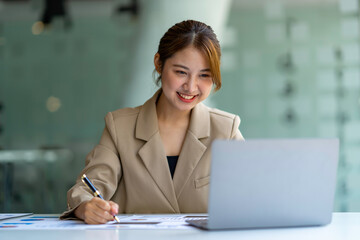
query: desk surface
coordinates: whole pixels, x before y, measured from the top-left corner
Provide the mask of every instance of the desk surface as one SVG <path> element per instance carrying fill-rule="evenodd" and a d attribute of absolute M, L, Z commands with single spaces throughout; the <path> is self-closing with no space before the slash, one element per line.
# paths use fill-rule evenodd
<path fill-rule="evenodd" d="M 126 230 L 95 230 L 93 229 L 85 230 L 18 230 L 4 229 L 0 230 L 0 239 L 8 240 L 29 239 L 34 239 L 38 240 L 45 239 L 53 239 L 70 240 L 74 239 L 99 240 L 107 240 L 124 239 L 128 240 L 135 239 L 154 239 L 158 240 L 165 239 L 179 239 L 183 240 L 190 239 L 212 239 L 216 240 L 223 239 L 232 239 L 261 240 L 265 239 L 270 240 L 286 240 L 305 240 L 319 240 L 323 239 L 330 240 L 356 240 L 360 239 L 360 213 L 334 213 L 332 222 L 330 225 L 319 227 L 293 228 L 266 229 L 250 230 L 213 231 L 207 231 L 199 230 L 195 228 L 166 230 L 136 230 L 132 229 Z"/>

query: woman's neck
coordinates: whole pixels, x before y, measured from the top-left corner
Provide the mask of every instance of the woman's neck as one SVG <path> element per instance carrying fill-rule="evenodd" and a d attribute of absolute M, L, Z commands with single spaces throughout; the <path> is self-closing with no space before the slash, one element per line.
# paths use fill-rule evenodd
<path fill-rule="evenodd" d="M 158 120 L 163 123 L 167 123 L 175 125 L 181 125 L 188 124 L 190 119 L 191 111 L 192 110 L 185 111 L 181 111 L 174 108 L 165 102 L 164 95 L 163 97 L 162 93 L 158 100 L 157 105 L 156 107 Z"/>

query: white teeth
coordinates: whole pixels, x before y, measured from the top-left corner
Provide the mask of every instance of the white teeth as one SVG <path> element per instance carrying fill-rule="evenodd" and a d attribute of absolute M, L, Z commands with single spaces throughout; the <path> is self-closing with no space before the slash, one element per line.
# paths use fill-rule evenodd
<path fill-rule="evenodd" d="M 195 97 L 196 96 L 190 96 L 184 95 L 180 93 L 179 94 L 180 96 L 185 99 L 189 100 Z"/>

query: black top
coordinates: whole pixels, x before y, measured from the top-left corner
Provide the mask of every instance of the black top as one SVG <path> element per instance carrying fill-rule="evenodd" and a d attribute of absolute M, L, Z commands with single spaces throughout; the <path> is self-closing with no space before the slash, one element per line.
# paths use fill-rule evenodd
<path fill-rule="evenodd" d="M 167 156 L 168 163 L 170 171 L 172 177 L 173 179 L 174 174 L 178 159 L 179 156 Z"/>

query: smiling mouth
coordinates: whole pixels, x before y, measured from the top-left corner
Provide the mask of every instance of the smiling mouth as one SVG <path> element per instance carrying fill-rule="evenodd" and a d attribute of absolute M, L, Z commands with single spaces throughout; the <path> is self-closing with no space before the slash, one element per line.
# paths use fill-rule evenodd
<path fill-rule="evenodd" d="M 197 95 L 185 95 L 178 92 L 176 93 L 182 98 L 186 100 L 190 100 L 194 99 Z"/>

